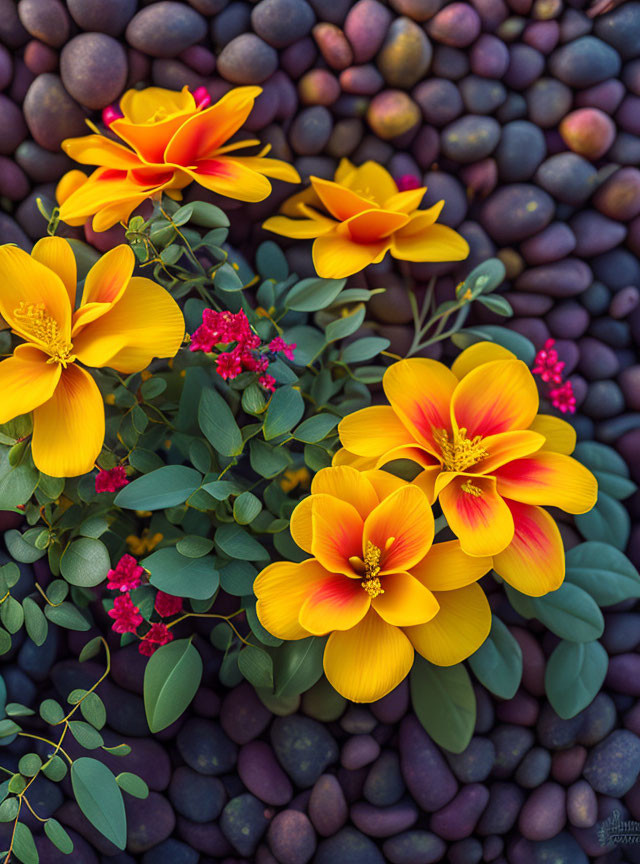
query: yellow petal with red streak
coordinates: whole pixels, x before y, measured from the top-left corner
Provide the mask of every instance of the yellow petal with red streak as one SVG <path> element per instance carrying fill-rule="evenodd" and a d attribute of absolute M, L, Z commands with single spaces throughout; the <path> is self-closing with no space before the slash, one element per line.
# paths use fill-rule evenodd
<path fill-rule="evenodd" d="M 469 555 L 478 556 L 490 556 L 499 553 L 512 541 L 514 529 L 513 520 L 509 508 L 497 491 L 495 478 L 491 476 L 465 475 L 455 475 L 439 494 L 439 500 L 450 528 L 459 539 L 463 550 Z"/>
<path fill-rule="evenodd" d="M 565 573 L 565 560 L 563 542 L 557 525 L 552 517 L 542 508 L 507 500 L 514 521 L 515 531 L 511 544 L 494 558 L 494 568 L 500 577 L 521 593 L 536 597 L 558 589 L 563 581 Z"/>

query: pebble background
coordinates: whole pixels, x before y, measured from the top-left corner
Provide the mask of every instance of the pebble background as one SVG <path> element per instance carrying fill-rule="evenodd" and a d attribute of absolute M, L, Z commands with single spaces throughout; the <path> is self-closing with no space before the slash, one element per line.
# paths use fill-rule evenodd
<path fill-rule="evenodd" d="M 429 187 L 425 203 L 446 199 L 442 220 L 466 236 L 473 251 L 465 265 L 409 265 L 419 294 L 433 274 L 442 299 L 471 266 L 497 253 L 507 267 L 506 295 L 516 312 L 509 325 L 540 347 L 551 335 L 570 375 L 580 408 L 575 420 L 581 435 L 616 446 L 640 483 L 640 169 L 640 1 L 629 0 L 600 15 L 587 14 L 588 0 L 388 0 L 258 0 L 158 0 L 0 0 L 0 241 L 28 246 L 44 232 L 35 197 L 51 197 L 56 180 L 72 165 L 57 149 L 62 138 L 87 132 L 84 121 L 118 98 L 123 89 L 141 82 L 172 88 L 206 86 L 215 99 L 233 85 L 259 83 L 265 88 L 247 128 L 272 144 L 274 156 L 294 161 L 301 173 L 331 177 L 340 157 L 385 163 L 396 177 L 415 174 Z M 476 735 L 463 755 L 443 756 L 409 712 L 406 684 L 370 708 L 337 704 L 317 690 L 289 717 L 273 717 L 245 683 L 228 692 L 217 684 L 218 657 L 204 637 L 199 645 L 206 659 L 206 682 L 186 719 L 148 739 L 141 700 L 143 659 L 129 648 L 115 654 L 113 680 L 101 686 L 114 741 L 128 740 L 134 753 L 114 769 L 138 771 L 154 790 L 147 801 L 128 799 L 130 835 L 127 853 L 116 854 L 53 783 L 38 780 L 38 813 L 53 814 L 74 834 L 74 864 L 210 864 L 214 861 L 265 864 L 427 864 L 441 860 L 456 864 L 567 864 L 640 862 L 640 846 L 606 850 L 599 845 L 594 824 L 618 807 L 625 818 L 640 818 L 640 613 L 631 602 L 607 611 L 604 644 L 612 659 L 604 690 L 578 718 L 562 722 L 544 700 L 544 665 L 556 638 L 528 626 L 494 593 L 492 599 L 522 646 L 526 664 L 523 687 L 508 704 L 480 693 Z M 2 670 L 12 700 L 30 704 L 56 690 L 59 698 L 98 675 L 98 667 L 69 660 L 81 648 L 78 635 L 52 634 L 41 649 L 20 641 Z M 411 314 L 400 274 L 389 260 L 366 273 L 369 286 L 388 289 L 371 301 L 368 327 L 391 339 L 391 349 L 404 354 L 411 340 Z M 236 211 L 232 241 L 243 250 L 268 237 L 257 225 L 292 189 L 281 185 L 267 203 L 249 206 L 223 203 Z M 628 503 L 634 524 L 627 554 L 640 566 L 640 497 L 639 492 Z M 311 273 L 309 248 L 299 242 L 286 250 L 291 264 L 302 276 Z M 105 250 L 118 239 L 118 228 L 98 237 L 86 228 L 86 238 Z M 44 863 L 67 860 L 37 839 Z M 2 760 L 17 762 L 22 743 L 1 751 Z M 568 546 L 580 540 L 568 521 L 562 527 Z M 486 310 L 475 320 L 498 323 Z M 194 186 L 186 195 L 204 197 Z"/>

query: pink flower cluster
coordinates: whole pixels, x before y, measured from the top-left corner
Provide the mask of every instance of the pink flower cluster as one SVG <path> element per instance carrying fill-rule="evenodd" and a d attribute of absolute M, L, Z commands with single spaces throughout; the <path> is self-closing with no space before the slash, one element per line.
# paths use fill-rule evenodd
<path fill-rule="evenodd" d="M 273 393 L 276 386 L 275 378 L 267 372 L 270 358 L 264 353 L 260 353 L 261 343 L 260 337 L 253 332 L 244 311 L 233 313 L 228 311 L 218 312 L 212 309 L 204 309 L 203 314 L 203 322 L 191 336 L 190 350 L 211 353 L 216 346 L 235 344 L 232 350 L 222 351 L 216 355 L 216 368 L 219 375 L 226 380 L 235 378 L 244 371 L 258 372 L 260 386 Z M 277 337 L 269 343 L 268 350 L 274 353 L 283 353 L 289 360 L 293 360 L 296 343 L 288 344 L 281 337 Z"/>
<path fill-rule="evenodd" d="M 125 466 L 118 466 L 107 470 L 100 470 L 95 479 L 95 489 L 97 493 L 111 492 L 115 492 L 127 485 L 129 482 L 126 476 L 126 470 Z"/>
<path fill-rule="evenodd" d="M 537 352 L 532 370 L 533 373 L 539 375 L 542 381 L 548 384 L 555 384 L 560 385 L 549 390 L 549 396 L 554 407 L 564 413 L 576 413 L 576 400 L 570 380 L 563 381 L 565 363 L 559 360 L 558 354 L 554 347 L 556 340 L 548 339 L 541 350 Z"/>
<path fill-rule="evenodd" d="M 107 614 L 113 619 L 112 630 L 120 634 L 132 633 L 137 635 L 138 627 L 143 623 L 144 619 L 138 607 L 134 605 L 129 592 L 139 587 L 144 569 L 133 556 L 125 554 L 113 569 L 109 570 L 107 578 L 107 588 L 120 592 L 115 598 L 113 607 Z M 160 647 L 173 640 L 173 633 L 163 621 L 150 624 L 150 629 L 140 637 L 139 652 L 145 656 L 150 656 Z M 155 600 L 154 608 L 161 618 L 168 618 L 180 612 L 183 606 L 183 599 L 158 590 Z"/>

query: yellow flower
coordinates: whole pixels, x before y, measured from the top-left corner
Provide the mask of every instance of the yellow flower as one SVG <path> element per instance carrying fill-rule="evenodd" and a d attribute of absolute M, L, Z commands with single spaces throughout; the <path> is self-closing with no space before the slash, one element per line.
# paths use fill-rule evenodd
<path fill-rule="evenodd" d="M 257 87 L 241 87 L 231 90 L 212 106 L 207 107 L 208 101 L 197 101 L 185 86 L 181 93 L 151 86 L 143 90 L 129 90 L 122 97 L 120 106 L 123 116 L 110 121 L 109 128 L 126 146 L 100 134 L 63 140 L 62 149 L 78 163 L 99 166 L 79 187 L 74 188 L 77 175 L 59 187 L 61 205 L 60 218 L 69 224 L 81 224 L 93 215 L 93 230 L 104 231 L 119 222 L 126 222 L 134 209 L 145 200 L 166 193 L 177 200 L 181 199 L 181 190 L 194 181 L 210 191 L 239 200 L 253 202 L 264 200 L 271 192 L 269 177 L 290 182 L 300 182 L 299 176 L 293 167 L 282 161 L 263 158 L 269 147 L 256 156 L 231 156 L 232 151 L 260 144 L 254 139 L 225 144 L 246 121 L 261 90 Z"/>
<path fill-rule="evenodd" d="M 149 529 L 144 529 L 141 536 L 133 535 L 128 535 L 125 541 L 130 552 L 138 558 L 152 551 L 163 539 L 164 535 L 158 532 L 152 535 L 149 533 Z"/>
<path fill-rule="evenodd" d="M 324 652 L 324 670 L 332 686 L 346 698 L 363 703 L 377 700 L 397 686 L 410 671 L 415 650 L 435 664 L 447 666 L 463 661 L 485 641 L 491 627 L 491 611 L 478 581 L 491 567 L 491 558 L 467 557 L 457 540 L 433 545 L 434 521 L 429 501 L 421 488 L 378 470 L 361 472 L 346 466 L 322 469 L 313 479 L 310 495 L 297 506 L 291 517 L 291 533 L 297 545 L 312 556 L 301 563 L 280 562 L 269 565 L 257 576 L 253 587 L 258 601 L 256 611 L 261 624 L 276 637 L 288 640 L 330 634 Z"/>
<path fill-rule="evenodd" d="M 83 366 L 113 368 L 125 374 L 142 371 L 154 357 L 171 357 L 178 351 L 184 334 L 184 320 L 178 305 L 161 286 L 146 278 L 133 277 L 134 255 L 127 245 L 118 246 L 98 260 L 86 276 L 79 307 L 75 309 L 77 280 L 76 260 L 67 240 L 49 236 L 36 243 L 30 256 L 15 246 L 0 246 L 0 313 L 15 334 L 24 341 L 16 347 L 11 357 L 0 362 L 0 424 L 33 411 L 32 457 L 37 468 L 48 475 L 62 477 L 78 476 L 91 470 L 103 444 L 105 428 L 103 399 L 95 382 Z"/>
<path fill-rule="evenodd" d="M 348 415 L 337 427 L 345 450 L 337 453 L 337 464 L 356 464 L 360 467 L 380 467 L 395 459 L 411 459 L 424 469 L 416 480 L 432 502 L 438 498 L 447 522 L 468 555 L 493 556 L 495 571 L 516 589 L 531 596 L 540 596 L 559 587 L 564 577 L 564 551 L 559 531 L 552 517 L 539 505 L 555 506 L 575 515 L 589 511 L 597 499 L 597 481 L 590 471 L 570 456 L 576 441 L 575 431 L 565 420 L 538 413 L 539 401 L 535 381 L 527 366 L 510 352 L 494 343 L 477 343 L 458 356 L 451 370 L 434 359 L 406 359 L 393 364 L 384 374 L 383 387 L 390 405 L 369 407 Z"/>
<path fill-rule="evenodd" d="M 309 488 L 310 473 L 307 467 L 303 466 L 297 469 L 289 469 L 285 471 L 279 481 L 280 486 L 284 492 L 288 492 L 300 486 L 304 489 Z"/>
<path fill-rule="evenodd" d="M 357 168 L 344 158 L 338 168 L 333 182 L 312 176 L 310 188 L 288 199 L 282 209 L 284 215 L 268 218 L 263 225 L 265 229 L 284 236 L 301 239 L 313 239 L 313 262 L 318 275 L 324 278 L 341 278 L 357 273 L 369 265 L 382 261 L 388 251 L 398 260 L 440 262 L 463 260 L 469 255 L 469 247 L 465 239 L 451 228 L 435 223 L 444 205 L 443 200 L 426 210 L 417 210 L 427 187 L 401 192 L 391 176 L 380 164 L 370 161 Z M 321 214 L 320 209 L 324 209 L 328 215 Z"/>

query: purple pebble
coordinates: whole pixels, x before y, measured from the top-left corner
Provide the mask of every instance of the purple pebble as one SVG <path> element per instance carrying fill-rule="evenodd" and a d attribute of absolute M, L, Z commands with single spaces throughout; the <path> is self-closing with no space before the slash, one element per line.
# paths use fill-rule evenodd
<path fill-rule="evenodd" d="M 413 798 L 420 807 L 429 812 L 439 810 L 453 798 L 457 790 L 457 782 L 439 750 L 414 716 L 408 716 L 402 721 L 399 734 L 399 744 L 403 777 Z"/>
<path fill-rule="evenodd" d="M 286 804 L 291 800 L 293 793 L 292 785 L 277 761 L 269 745 L 262 741 L 251 741 L 240 749 L 238 757 L 238 773 L 245 786 L 257 797 L 268 804 L 279 806 Z"/>
<path fill-rule="evenodd" d="M 484 810 L 489 800 L 489 790 L 482 784 L 476 783 L 464 786 L 454 799 L 432 816 L 430 826 L 435 833 L 447 840 L 461 840 L 471 835 L 480 816 Z"/>

